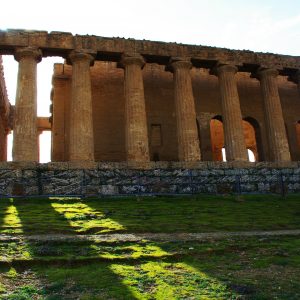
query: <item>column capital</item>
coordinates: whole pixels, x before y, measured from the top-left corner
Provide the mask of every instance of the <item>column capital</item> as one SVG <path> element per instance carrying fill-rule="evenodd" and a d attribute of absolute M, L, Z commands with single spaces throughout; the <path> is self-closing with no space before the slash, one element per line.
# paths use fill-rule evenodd
<path fill-rule="evenodd" d="M 143 56 L 137 53 L 123 53 L 123 54 L 119 63 L 119 66 L 122 68 L 129 65 L 137 65 L 143 68 L 145 64 L 145 60 L 144 60 Z"/>
<path fill-rule="evenodd" d="M 172 72 L 174 72 L 175 69 L 186 69 L 190 70 L 192 67 L 191 59 L 188 57 L 171 57 L 171 58 L 168 65 L 166 66 L 166 70 Z"/>
<path fill-rule="evenodd" d="M 254 77 L 255 77 L 260 80 L 261 80 L 262 77 L 268 76 L 273 77 L 277 77 L 279 73 L 277 69 L 269 68 L 264 68 L 260 67 L 256 72 Z"/>
<path fill-rule="evenodd" d="M 88 61 L 91 67 L 94 63 L 94 59 L 95 53 L 93 53 L 83 50 L 72 50 L 69 54 L 68 58 L 67 59 L 67 63 L 71 65 L 75 62 L 80 61 Z"/>
<path fill-rule="evenodd" d="M 19 61 L 18 62 L 22 59 L 26 57 L 30 57 L 35 59 L 38 64 L 41 61 L 42 57 L 42 52 L 40 49 L 33 47 L 23 47 L 21 48 L 16 48 L 15 51 L 15 55 L 14 53 L 15 60 Z"/>
<path fill-rule="evenodd" d="M 236 74 L 238 71 L 238 69 L 236 65 L 230 64 L 218 64 L 210 70 L 210 74 L 218 76 L 222 73 L 231 73 Z"/>

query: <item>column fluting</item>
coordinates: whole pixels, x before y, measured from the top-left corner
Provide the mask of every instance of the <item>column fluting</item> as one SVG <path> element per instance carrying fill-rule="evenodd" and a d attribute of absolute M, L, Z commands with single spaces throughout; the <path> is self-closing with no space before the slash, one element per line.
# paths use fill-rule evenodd
<path fill-rule="evenodd" d="M 174 78 L 174 88 L 175 104 L 177 127 L 178 151 L 178 157 L 180 161 L 199 161 L 201 158 L 200 149 L 200 145 L 197 126 L 195 106 L 190 71 L 192 67 L 190 60 L 178 58 L 175 58 L 170 60 L 170 65 Z"/>
<path fill-rule="evenodd" d="M 124 82 L 125 104 L 125 121 L 126 127 L 125 131 L 126 139 L 126 154 L 128 162 L 149 162 L 149 148 L 147 124 L 147 120 L 145 102 L 142 69 L 145 63 L 143 57 L 137 54 L 130 55 L 126 54 L 122 56 L 121 64 L 124 69 Z"/>
<path fill-rule="evenodd" d="M 245 140 L 242 122 L 242 118 L 239 98 L 235 76 L 237 71 L 237 67 L 233 65 L 228 65 L 220 65 L 216 68 L 216 72 L 219 79 L 219 83 L 221 96 L 222 110 L 222 114 L 224 130 L 224 139 L 226 154 L 226 161 L 248 161 L 248 157 L 246 149 Z"/>
<path fill-rule="evenodd" d="M 269 144 L 269 148 L 271 160 L 276 161 L 289 161 L 291 160 L 289 148 L 284 121 L 280 99 L 278 90 L 277 79 L 278 71 L 274 69 L 266 69 L 262 68 L 257 71 L 257 76 L 260 81 L 263 99 L 264 109 L 265 123 Z"/>
<path fill-rule="evenodd" d="M 41 51 L 39 49 L 30 47 L 18 48 L 15 52 L 15 58 L 19 63 L 16 98 L 14 115 L 13 134 L 13 161 L 29 161 L 38 162 L 37 118 L 37 63 L 41 61 L 42 55 Z"/>
<path fill-rule="evenodd" d="M 69 161 L 94 161 L 94 145 L 93 122 L 92 105 L 91 82 L 90 67 L 95 59 L 91 54 L 80 51 L 73 50 L 69 56 L 70 61 L 72 64 L 72 97 L 70 107 L 70 128 L 69 151 Z"/>

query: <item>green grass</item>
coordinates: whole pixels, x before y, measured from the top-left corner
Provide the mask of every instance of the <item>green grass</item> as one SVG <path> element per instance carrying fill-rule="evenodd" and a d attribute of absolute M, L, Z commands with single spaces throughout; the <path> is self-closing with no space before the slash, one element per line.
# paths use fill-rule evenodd
<path fill-rule="evenodd" d="M 300 196 L 289 196 L 283 199 L 275 196 L 244 196 L 238 199 L 233 196 L 221 197 L 201 196 L 164 198 L 160 197 L 106 199 L 75 199 L 61 198 L 39 199 L 0 199 L 0 231 L 19 238 L 8 238 L 0 242 L 0 299 L 51 299 L 183 299 L 251 299 L 255 300 L 272 299 L 293 300 L 300 299 L 300 240 L 298 236 L 268 237 L 226 238 L 218 240 L 179 242 L 159 242 L 148 240 L 136 242 L 79 240 L 65 241 L 50 240 L 42 241 L 33 241 L 26 238 L 32 234 L 64 233 L 73 234 L 161 232 L 167 233 L 185 232 L 300 229 Z"/>
<path fill-rule="evenodd" d="M 3 295 L 3 299 L 258 299 L 284 299 L 288 300 L 299 299 L 300 295 L 300 283 L 298 279 L 300 272 L 300 239 L 296 237 L 270 238 L 240 238 L 201 242 L 159 242 L 143 241 L 139 243 L 106 242 L 98 243 L 91 242 L 83 244 L 76 242 L 47 242 L 47 251 L 45 251 L 45 243 L 35 243 L 28 245 L 32 252 L 32 264 L 24 264 L 17 259 L 11 264 L 15 267 L 4 265 L 0 268 L 0 281 L 12 298 Z M 105 256 L 98 260 L 90 260 L 105 252 L 111 253 L 111 256 Z M 25 293 L 33 293 L 27 298 L 16 298 Z M 6 294 L 2 288 L 0 295 Z M 56 251 L 55 257 L 52 251 Z"/>
<path fill-rule="evenodd" d="M 227 231 L 286 229 L 300 228 L 300 195 L 289 196 L 283 199 L 279 196 L 265 195 L 256 196 L 252 195 L 243 197 L 238 199 L 234 196 L 172 197 L 144 197 L 109 199 L 71 199 L 59 198 L 37 199 L 0 199 L 0 233 L 16 234 L 21 233 L 29 234 L 50 233 L 91 234 L 126 232 L 194 232 Z"/>

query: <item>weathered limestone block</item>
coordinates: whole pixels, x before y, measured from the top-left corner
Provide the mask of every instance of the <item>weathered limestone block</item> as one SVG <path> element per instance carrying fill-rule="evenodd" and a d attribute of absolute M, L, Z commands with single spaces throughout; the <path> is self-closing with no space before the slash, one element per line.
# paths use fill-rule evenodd
<path fill-rule="evenodd" d="M 121 185 L 123 186 L 119 186 L 119 193 L 122 194 L 140 194 L 141 192 L 141 186 L 139 185 L 131 185 L 125 186 L 127 185 Z"/>
<path fill-rule="evenodd" d="M 111 170 L 118 169 L 126 169 L 128 168 L 127 163 L 128 162 L 99 162 L 98 165 L 98 169 L 104 170 L 105 169 L 113 169 Z"/>
<path fill-rule="evenodd" d="M 221 168 L 222 169 L 230 168 L 231 166 L 231 162 L 227 162 L 213 161 L 208 161 L 207 163 L 207 167 L 211 169 Z"/>
<path fill-rule="evenodd" d="M 173 176 L 178 177 L 190 177 L 191 175 L 191 170 L 187 169 L 179 169 L 175 170 L 171 173 L 173 173 Z"/>
<path fill-rule="evenodd" d="M 286 169 L 288 168 L 283 168 L 285 169 L 280 169 L 279 173 L 280 171 L 280 173 L 285 175 L 289 174 L 293 174 L 294 172 L 294 170 L 290 168 Z"/>
<path fill-rule="evenodd" d="M 230 175 L 234 176 L 239 174 L 239 169 L 227 169 L 224 171 L 225 175 Z"/>
<path fill-rule="evenodd" d="M 88 185 L 85 187 L 84 194 L 90 196 L 96 195 L 95 196 L 100 194 L 100 190 L 98 185 L 90 184 L 92 185 Z"/>
<path fill-rule="evenodd" d="M 43 187 L 42 192 L 43 190 L 43 195 L 55 195 L 55 190 L 53 186 L 54 185 L 48 184 L 44 184 Z"/>
<path fill-rule="evenodd" d="M 246 193 L 250 193 L 254 191 L 255 190 L 257 190 L 257 185 L 252 183 L 248 183 L 250 182 L 243 184 L 242 183 L 240 187 L 243 192 Z"/>
<path fill-rule="evenodd" d="M 299 193 L 300 191 L 300 183 L 298 182 L 296 183 L 292 183 L 288 185 L 288 190 L 294 193 Z"/>
<path fill-rule="evenodd" d="M 180 185 L 181 184 L 188 184 L 192 182 L 192 178 L 190 177 L 170 177 L 170 178 L 169 182 L 172 183 Z"/>
<path fill-rule="evenodd" d="M 68 170 L 69 168 L 69 163 L 67 162 L 50 162 L 46 164 L 42 164 L 42 166 L 44 166 L 46 170 Z"/>

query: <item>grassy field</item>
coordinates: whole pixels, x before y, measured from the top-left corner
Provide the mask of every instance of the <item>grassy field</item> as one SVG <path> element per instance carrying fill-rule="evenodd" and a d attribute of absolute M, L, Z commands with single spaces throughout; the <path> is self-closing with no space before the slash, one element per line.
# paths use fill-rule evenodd
<path fill-rule="evenodd" d="M 300 236 L 268 237 L 226 238 L 219 240 L 211 240 L 179 242 L 143 240 L 139 242 L 74 240 L 70 241 L 58 240 L 32 241 L 26 237 L 33 234 L 45 235 L 49 233 L 78 235 L 87 234 L 156 232 L 160 233 L 261 230 L 300 229 L 300 196 L 290 196 L 283 198 L 272 196 L 215 197 L 211 196 L 198 197 L 93 199 L 56 198 L 44 199 L 0 199 L 0 232 L 11 235 L 0 242 L 0 299 L 126 299 L 280 299 L 293 300 L 300 299 Z"/>
<path fill-rule="evenodd" d="M 0 199 L 0 233 L 17 234 L 21 233 L 30 234 L 55 233 L 83 234 L 155 232 L 197 232 L 284 229 L 300 228 L 300 196 L 289 196 L 283 199 L 279 196 L 255 195 L 238 197 L 233 196 L 221 197 L 212 196 L 186 197 L 151 197 L 87 199 L 72 198 L 26 199 Z"/>

